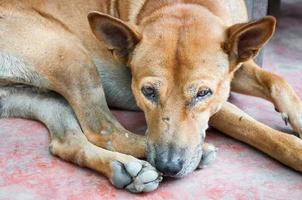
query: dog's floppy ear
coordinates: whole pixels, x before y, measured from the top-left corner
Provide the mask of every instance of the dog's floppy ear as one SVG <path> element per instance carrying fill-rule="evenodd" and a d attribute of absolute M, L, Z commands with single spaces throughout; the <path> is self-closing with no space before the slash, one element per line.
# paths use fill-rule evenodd
<path fill-rule="evenodd" d="M 259 20 L 252 22 L 239 24 L 235 24 L 228 29 L 228 38 L 224 46 L 224 48 L 231 57 L 231 59 L 235 60 L 236 64 L 243 62 L 255 57 L 259 51 L 264 45 L 271 37 L 275 31 L 276 21 L 274 17 L 270 16 L 267 16 Z"/>
<path fill-rule="evenodd" d="M 92 30 L 96 37 L 100 40 L 104 41 L 110 51 L 116 56 L 120 58 L 126 58 L 133 49 L 137 43 L 141 40 L 141 36 L 136 29 L 125 22 L 121 20 L 106 14 L 98 12 L 91 12 L 88 16 L 89 23 Z"/>

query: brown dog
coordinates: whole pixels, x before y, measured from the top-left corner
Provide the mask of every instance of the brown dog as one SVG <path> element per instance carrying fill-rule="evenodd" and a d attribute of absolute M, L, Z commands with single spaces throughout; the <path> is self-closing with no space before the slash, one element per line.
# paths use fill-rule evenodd
<path fill-rule="evenodd" d="M 252 60 L 261 48 L 271 37 L 275 28 L 275 18 L 267 17 L 248 24 L 246 10 L 243 1 L 237 0 L 78 0 L 1 0 L 0 5 L 0 116 L 32 118 L 42 122 L 48 127 L 51 137 L 50 152 L 64 159 L 95 170 L 105 175 L 117 188 L 125 188 L 132 192 L 145 192 L 155 190 L 162 177 L 149 163 L 166 175 L 177 177 L 183 176 L 209 163 L 215 155 L 215 147 L 203 143 L 209 119 L 211 125 L 231 136 L 252 145 L 298 171 L 302 171 L 302 142 L 299 138 L 273 130 L 254 120 L 232 105 L 226 102 L 231 88 L 237 92 L 261 97 L 271 101 L 282 114 L 285 121 L 290 122 L 295 131 L 302 135 L 302 104 L 293 90 L 282 78 L 261 69 Z M 114 118 L 107 105 L 125 109 L 143 109 L 148 125 L 147 138 L 133 134 L 123 128 Z M 136 159 L 147 157 L 148 162 Z"/>

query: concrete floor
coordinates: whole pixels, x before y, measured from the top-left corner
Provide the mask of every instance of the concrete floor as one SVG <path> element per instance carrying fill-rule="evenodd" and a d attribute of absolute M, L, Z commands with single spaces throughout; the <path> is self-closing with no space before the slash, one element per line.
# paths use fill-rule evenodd
<path fill-rule="evenodd" d="M 236 199 L 240 200 L 251 199 L 297 200 L 302 199 L 302 175 L 288 168 L 249 146 L 234 140 L 214 130 L 209 130 L 207 140 L 216 145 L 219 149 L 217 160 L 211 167 L 197 171 L 182 179 L 175 180 L 171 179 L 163 181 L 160 188 L 155 192 L 147 194 L 135 195 L 113 188 L 106 179 L 90 170 L 80 168 L 50 155 L 47 148 L 49 140 L 47 130 L 42 124 L 33 121 L 18 119 L 0 119 L 0 200 L 16 199 L 25 200 L 29 199 L 40 200 L 54 199 L 58 200 L 97 199 L 151 199 L 157 200 L 180 199 Z M 290 0 L 283 4 L 282 16 L 279 20 L 277 33 L 265 50 L 264 61 L 264 68 L 271 70 L 284 77 L 294 88 L 302 98 L 302 13 L 302 1 Z M 271 104 L 262 100 L 235 94 L 231 96 L 231 101 L 260 121 L 274 128 L 291 133 L 291 128 L 285 126 L 280 116 L 274 110 Z M 142 132 L 146 127 L 141 113 L 120 112 L 116 111 L 117 116 L 128 129 L 137 132 Z"/>

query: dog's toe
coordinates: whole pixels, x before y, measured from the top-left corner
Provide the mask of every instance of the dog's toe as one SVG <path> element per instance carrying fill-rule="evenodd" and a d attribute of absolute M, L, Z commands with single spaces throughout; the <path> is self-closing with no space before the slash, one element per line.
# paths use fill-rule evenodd
<path fill-rule="evenodd" d="M 160 173 L 156 171 L 156 169 L 147 162 L 143 161 L 141 161 L 142 165 L 141 169 L 138 173 L 137 171 L 138 167 L 137 168 L 137 164 L 131 164 L 129 165 L 136 169 L 127 169 L 130 174 L 133 171 L 135 171 L 136 176 L 133 176 L 133 181 L 125 188 L 129 191 L 133 193 L 148 192 L 154 191 L 158 187 L 159 183 L 162 179 L 161 175 Z"/>
<path fill-rule="evenodd" d="M 200 169 L 204 168 L 213 163 L 216 158 L 217 154 L 217 149 L 214 145 L 208 144 L 204 147 L 203 146 L 203 151 L 201 160 L 198 166 L 198 169 Z"/>
<path fill-rule="evenodd" d="M 117 188 L 124 188 L 130 192 L 135 193 L 146 192 L 150 192 L 155 190 L 159 186 L 159 182 L 163 179 L 160 173 L 152 166 L 147 162 L 145 161 L 139 160 L 135 160 L 128 163 L 124 164 L 116 160 L 113 164 L 113 173 L 114 173 L 113 177 L 111 181 Z"/>
<path fill-rule="evenodd" d="M 124 166 L 121 162 L 117 161 L 114 161 L 112 166 L 113 168 L 113 176 L 111 181 L 113 185 L 114 185 L 118 188 L 123 188 L 127 185 L 131 183 L 132 180 L 131 177 L 126 170 Z"/>
<path fill-rule="evenodd" d="M 136 161 L 131 161 L 133 162 L 130 162 L 126 164 L 125 163 L 125 167 L 127 171 L 132 177 L 136 177 L 141 170 L 143 166 L 142 165 L 141 163 Z"/>

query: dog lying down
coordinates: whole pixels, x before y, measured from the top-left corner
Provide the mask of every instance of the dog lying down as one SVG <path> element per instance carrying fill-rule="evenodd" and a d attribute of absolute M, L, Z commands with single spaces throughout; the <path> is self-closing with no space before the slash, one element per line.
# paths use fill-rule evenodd
<path fill-rule="evenodd" d="M 114 186 L 136 193 L 153 191 L 157 188 L 163 176 L 183 177 L 197 169 L 208 165 L 215 159 L 216 153 L 215 147 L 204 142 L 206 129 L 210 125 L 228 135 L 253 146 L 297 171 L 302 171 L 302 139 L 274 130 L 255 120 L 227 101 L 230 91 L 260 97 L 272 102 L 282 115 L 284 120 L 289 123 L 298 134 L 302 137 L 302 103 L 292 88 L 280 77 L 260 68 L 253 60 L 261 48 L 269 41 L 275 30 L 276 20 L 270 16 L 248 23 L 246 8 L 243 0 L 91 0 L 47 0 L 43 1 L 25 0 L 1 1 L 0 8 L 0 117 L 20 117 L 38 120 L 46 125 L 50 134 L 50 144 L 49 149 L 52 154 L 80 166 L 92 169 L 107 177 Z M 144 112 L 148 128 L 145 136 L 136 135 L 122 127 L 109 110 L 109 106 L 127 110 L 140 110 Z"/>

